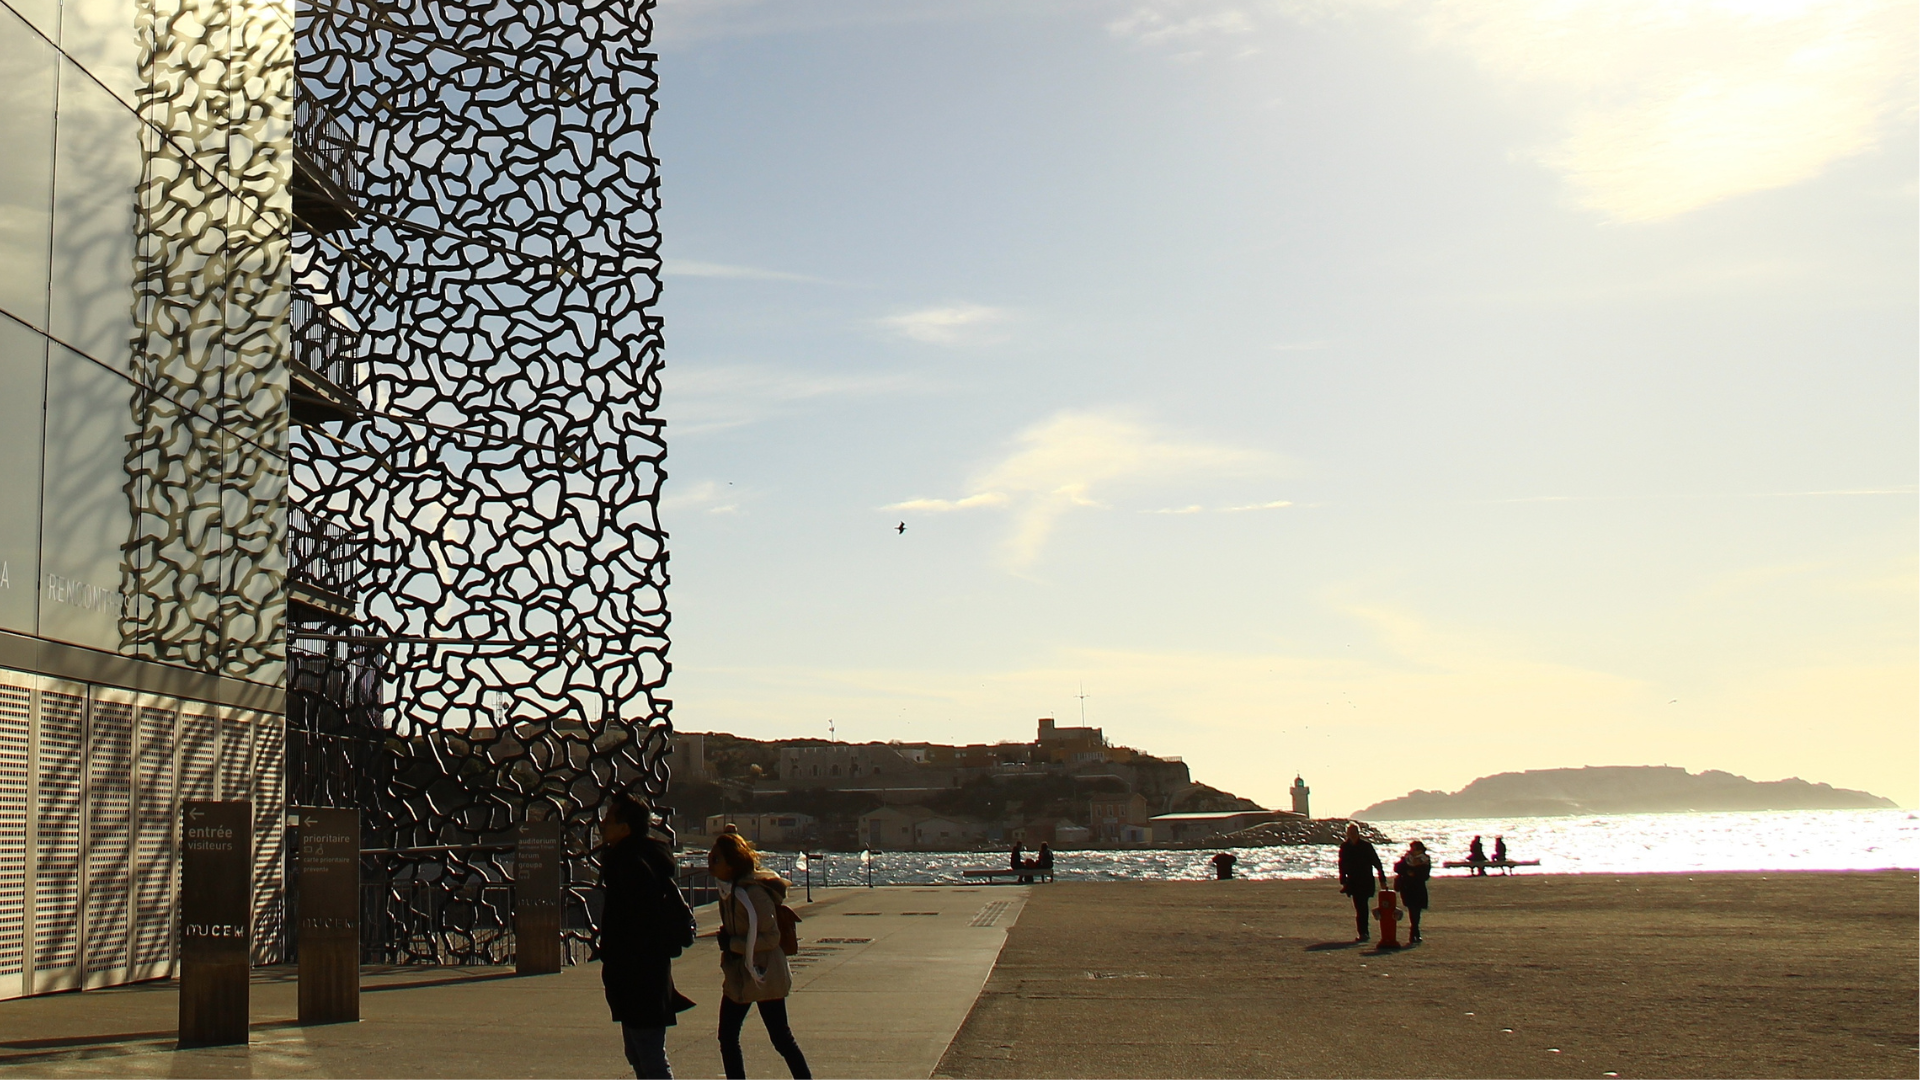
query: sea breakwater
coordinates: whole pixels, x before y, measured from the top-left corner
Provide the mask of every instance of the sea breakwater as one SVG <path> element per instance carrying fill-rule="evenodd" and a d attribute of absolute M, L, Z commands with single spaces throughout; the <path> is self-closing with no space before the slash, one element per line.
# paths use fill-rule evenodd
<path fill-rule="evenodd" d="M 1179 844 L 1173 847 L 1187 849 L 1250 848 L 1303 845 L 1337 845 L 1343 842 L 1348 824 L 1357 825 L 1363 838 L 1377 845 L 1394 843 L 1393 839 L 1373 825 L 1344 818 L 1306 819 L 1292 818 L 1265 823 L 1235 832 Z"/>

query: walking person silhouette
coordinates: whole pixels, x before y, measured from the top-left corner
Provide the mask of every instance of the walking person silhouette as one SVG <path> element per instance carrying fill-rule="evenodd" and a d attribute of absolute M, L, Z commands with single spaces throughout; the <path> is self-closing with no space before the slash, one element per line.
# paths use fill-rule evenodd
<path fill-rule="evenodd" d="M 1338 869 L 1342 892 L 1351 898 L 1355 910 L 1357 929 L 1356 942 L 1370 941 L 1370 903 L 1376 892 L 1375 879 L 1377 874 L 1381 888 L 1385 886 L 1385 869 L 1374 846 L 1361 836 L 1358 824 L 1350 822 L 1347 827 L 1346 838 L 1339 848 Z"/>
<path fill-rule="evenodd" d="M 756 1005 L 774 1047 L 781 1054 L 795 1080 L 811 1080 L 810 1068 L 789 1026 L 785 1000 L 791 990 L 791 972 L 780 942 L 779 910 L 791 883 L 760 867 L 757 851 L 738 833 L 724 833 L 716 838 L 709 854 L 709 869 L 721 884 L 722 898 L 718 904 L 723 923 L 719 935 L 723 988 L 718 1031 L 724 1069 L 729 1080 L 744 1080 L 746 1075 L 739 1037 L 748 1012 Z"/>
<path fill-rule="evenodd" d="M 1415 840 L 1410 842 L 1408 850 L 1395 864 L 1395 887 L 1408 914 L 1410 922 L 1410 944 L 1419 944 L 1421 940 L 1421 914 L 1430 906 L 1428 884 L 1431 874 L 1432 863 L 1423 841 Z"/>
<path fill-rule="evenodd" d="M 630 795 L 619 794 L 610 800 L 600 826 L 604 845 L 601 873 L 604 899 L 601 933 L 602 980 L 612 1019 L 621 1024 L 625 1055 L 639 1080 L 671 1080 L 672 1072 L 665 1045 L 667 1028 L 676 1024 L 676 1014 L 696 1004 L 677 992 L 672 979 L 672 960 L 695 940 L 694 918 L 677 885 L 675 860 L 665 843 L 649 834 L 650 810 Z"/>

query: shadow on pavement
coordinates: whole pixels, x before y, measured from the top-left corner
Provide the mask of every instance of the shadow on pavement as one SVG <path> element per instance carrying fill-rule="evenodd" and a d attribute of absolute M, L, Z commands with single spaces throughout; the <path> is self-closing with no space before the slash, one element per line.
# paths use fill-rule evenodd
<path fill-rule="evenodd" d="M 0 1042 L 0 1051 L 11 1050 L 47 1050 L 99 1045 L 123 1042 L 146 1041 L 177 1037 L 177 1030 L 130 1032 L 107 1035 L 15 1040 Z M 11 1062 L 19 1059 L 9 1055 L 0 1055 L 0 1061 Z"/>
<path fill-rule="evenodd" d="M 399 981 L 377 985 L 370 985 L 363 980 L 361 994 L 368 993 L 476 983 L 519 978 L 534 978 L 538 976 L 524 975 L 516 971 Z"/>
<path fill-rule="evenodd" d="M 177 1028 L 162 1031 L 126 1032 L 102 1035 L 0 1041 L 0 1065 L 16 1066 L 71 1057 L 77 1050 L 85 1057 L 97 1056 L 83 1053 L 88 1050 L 106 1050 L 111 1054 L 116 1047 L 122 1053 L 151 1048 L 157 1043 L 171 1043 L 178 1038 Z M 301 1026 L 297 1020 L 252 1022 L 249 1026 L 253 1031 L 281 1029 Z M 12 1053 L 7 1051 L 28 1051 L 23 1053 Z"/>

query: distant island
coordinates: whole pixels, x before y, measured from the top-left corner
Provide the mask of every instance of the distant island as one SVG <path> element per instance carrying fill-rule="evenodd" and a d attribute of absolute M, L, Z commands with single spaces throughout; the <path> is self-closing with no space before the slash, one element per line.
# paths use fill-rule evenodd
<path fill-rule="evenodd" d="M 1893 801 L 1873 794 L 1792 778 L 1762 783 L 1715 769 L 1692 775 L 1682 768 L 1662 766 L 1593 766 L 1503 773 L 1477 779 L 1458 792 L 1416 790 L 1404 796 L 1380 802 L 1354 813 L 1353 818 L 1371 820 L 1513 817 L 1682 812 L 1897 808 Z"/>

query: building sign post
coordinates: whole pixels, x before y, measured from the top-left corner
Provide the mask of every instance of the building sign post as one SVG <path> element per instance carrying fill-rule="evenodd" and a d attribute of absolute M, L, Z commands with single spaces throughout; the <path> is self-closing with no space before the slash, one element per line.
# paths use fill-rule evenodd
<path fill-rule="evenodd" d="M 551 974 L 560 972 L 563 963 L 561 928 L 561 861 L 563 854 L 559 821 L 553 820 L 524 822 L 516 832 L 514 923 L 517 972 L 521 974 Z"/>
<path fill-rule="evenodd" d="M 250 801 L 189 801 L 182 804 L 181 976 L 179 998 L 179 1043 L 182 1047 L 245 1044 L 249 1035 L 250 928 L 252 889 L 252 809 Z"/>
<path fill-rule="evenodd" d="M 360 962 L 359 903 L 360 818 L 358 809 L 298 808 L 299 845 L 298 1010 L 301 1025 L 353 1022 L 360 1020 Z"/>

